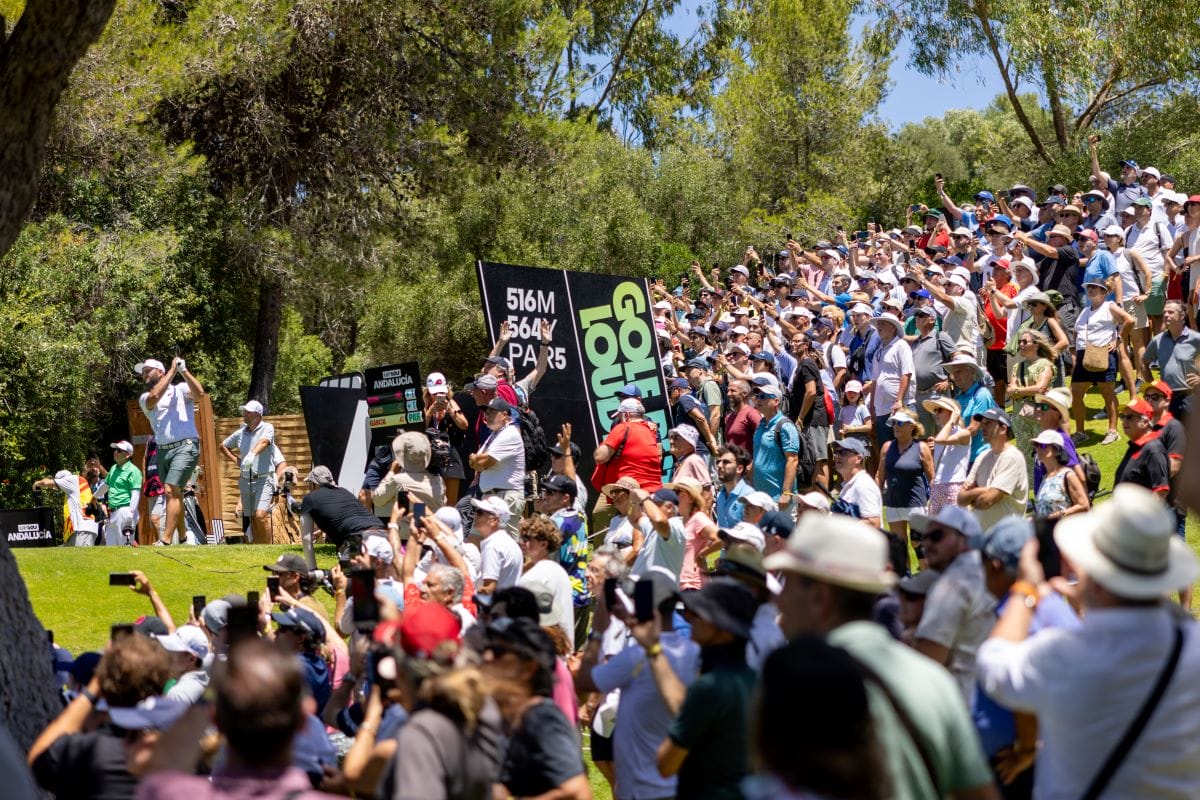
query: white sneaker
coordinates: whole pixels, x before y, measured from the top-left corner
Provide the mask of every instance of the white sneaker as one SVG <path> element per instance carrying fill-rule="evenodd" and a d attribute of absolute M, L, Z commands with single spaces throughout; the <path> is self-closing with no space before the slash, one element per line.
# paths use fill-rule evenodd
<path fill-rule="evenodd" d="M 153 546 L 160 547 L 169 546 L 170 544 L 169 542 L 161 540 L 156 540 Z"/>
<path fill-rule="evenodd" d="M 1101 410 L 1095 414 L 1090 418 L 1093 420 L 1102 420 L 1107 419 L 1107 411 Z"/>
<path fill-rule="evenodd" d="M 1117 441 L 1119 437 L 1118 432 L 1114 430 L 1110 430 L 1101 441 L 1101 445 L 1107 445 L 1113 443 Z"/>

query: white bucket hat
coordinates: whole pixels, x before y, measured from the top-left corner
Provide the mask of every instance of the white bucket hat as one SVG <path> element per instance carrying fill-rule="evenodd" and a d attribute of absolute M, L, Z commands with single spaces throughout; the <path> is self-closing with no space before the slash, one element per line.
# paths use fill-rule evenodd
<path fill-rule="evenodd" d="M 1035 395 L 1035 401 L 1039 403 L 1045 403 L 1051 406 L 1060 413 L 1062 422 L 1067 422 L 1071 417 L 1071 398 L 1069 390 L 1062 388 L 1053 388 L 1042 394 Z"/>
<path fill-rule="evenodd" d="M 786 548 L 767 557 L 763 563 L 765 569 L 796 573 L 851 590 L 868 593 L 884 593 L 894 586 L 897 576 L 889 569 L 888 542 L 882 532 L 850 517 L 835 514 L 829 515 L 803 514 L 788 541 Z"/>
<path fill-rule="evenodd" d="M 1111 500 L 1089 512 L 1064 518 L 1056 527 L 1054 537 L 1061 551 L 1074 566 L 1116 595 L 1132 599 L 1152 599 L 1193 584 L 1200 570 L 1196 557 L 1184 540 L 1175 535 L 1176 520 L 1161 499 L 1145 488 L 1132 484 L 1119 484 L 1113 491 Z"/>

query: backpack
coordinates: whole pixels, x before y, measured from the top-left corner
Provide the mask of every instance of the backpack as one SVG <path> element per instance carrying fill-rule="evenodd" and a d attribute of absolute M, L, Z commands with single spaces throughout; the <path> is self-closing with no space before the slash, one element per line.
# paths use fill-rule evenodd
<path fill-rule="evenodd" d="M 436 428 L 430 428 L 425 432 L 430 443 L 430 460 L 427 469 L 432 475 L 440 475 L 450 468 L 452 463 L 451 448 L 448 434 Z"/>
<path fill-rule="evenodd" d="M 524 448 L 525 460 L 525 471 L 541 474 L 549 470 L 549 450 L 544 430 L 536 413 L 528 405 L 518 410 L 519 426 Z"/>
<path fill-rule="evenodd" d="M 1084 472 L 1086 489 L 1089 501 L 1095 497 L 1099 490 L 1101 479 L 1101 471 L 1097 463 L 1091 455 L 1087 453 L 1079 453 L 1078 457 Z"/>

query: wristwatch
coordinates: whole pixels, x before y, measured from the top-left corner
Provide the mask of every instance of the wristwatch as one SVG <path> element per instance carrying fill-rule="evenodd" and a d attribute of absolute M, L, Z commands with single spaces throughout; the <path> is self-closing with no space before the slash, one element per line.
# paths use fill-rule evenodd
<path fill-rule="evenodd" d="M 1028 581 L 1022 580 L 1018 580 L 1011 587 L 1010 592 L 1027 608 L 1032 610 L 1037 607 L 1040 597 L 1037 587 Z"/>
<path fill-rule="evenodd" d="M 656 642 L 646 649 L 646 654 L 648 658 L 653 658 L 662 654 L 662 647 L 661 642 Z"/>

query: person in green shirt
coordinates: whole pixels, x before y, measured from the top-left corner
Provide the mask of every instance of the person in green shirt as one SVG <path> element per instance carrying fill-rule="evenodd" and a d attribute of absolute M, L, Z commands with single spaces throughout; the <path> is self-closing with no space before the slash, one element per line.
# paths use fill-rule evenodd
<path fill-rule="evenodd" d="M 829 643 L 844 649 L 858 661 L 867 684 L 870 713 L 887 761 L 896 800 L 952 797 L 956 800 L 998 800 L 1000 796 L 961 691 L 947 669 L 892 638 L 887 630 L 871 620 L 878 597 L 894 587 L 897 575 L 889 568 L 889 544 L 881 531 L 848 517 L 804 514 L 786 543 L 786 548 L 764 559 L 764 568 L 782 573 L 783 585 L 776 601 L 784 634 L 792 639 L 809 633 L 824 636 Z"/>
<path fill-rule="evenodd" d="M 757 679 L 755 672 L 746 665 L 745 652 L 758 603 L 748 589 L 733 578 L 715 578 L 698 591 L 684 592 L 680 597 L 691 626 L 691 637 L 700 647 L 701 675 L 685 688 L 663 656 L 656 622 L 635 624 L 633 634 L 646 651 L 657 686 L 668 706 L 677 712 L 667 737 L 658 748 L 657 767 L 663 777 L 678 775 L 677 797 L 742 800 L 741 782 L 748 773 L 748 744 L 749 712 Z"/>
<path fill-rule="evenodd" d="M 143 482 L 141 471 L 130 461 L 134 450 L 132 444 L 123 440 L 111 444 L 115 464 L 107 473 L 105 480 L 107 488 L 107 503 L 109 511 L 109 519 L 105 526 L 105 544 L 111 546 L 120 546 L 135 541 L 139 514 L 140 495 Z M 125 528 L 135 532 L 128 540 L 124 535 Z"/>

